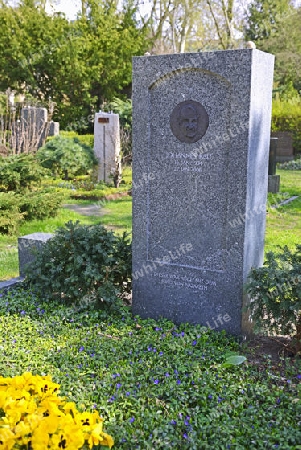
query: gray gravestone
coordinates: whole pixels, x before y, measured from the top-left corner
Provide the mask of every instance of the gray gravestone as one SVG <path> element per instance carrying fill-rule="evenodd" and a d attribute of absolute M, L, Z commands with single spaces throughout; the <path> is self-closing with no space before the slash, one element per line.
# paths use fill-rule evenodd
<path fill-rule="evenodd" d="M 277 132 L 273 132 L 271 137 L 275 137 L 278 138 L 277 145 L 276 162 L 281 162 L 290 161 L 294 159 L 293 141 L 291 133 L 286 131 L 280 132 L 281 131 Z"/>
<path fill-rule="evenodd" d="M 268 192 L 275 193 L 279 192 L 280 186 L 280 175 L 276 175 L 276 168 L 277 148 L 277 144 L 278 138 L 276 137 L 271 137 L 270 140 L 269 162 L 268 171 Z"/>
<path fill-rule="evenodd" d="M 243 286 L 251 267 L 262 265 L 264 239 L 271 115 L 271 100 L 274 56 L 257 50 L 243 50 L 142 57 L 135 57 L 133 61 L 133 312 L 144 317 L 166 317 L 176 322 L 198 323 L 211 328 L 224 329 L 234 334 L 248 334 L 251 330 L 247 313 L 243 314 L 242 309 L 247 300 L 243 295 Z"/>
<path fill-rule="evenodd" d="M 50 121 L 49 123 L 49 127 L 48 136 L 54 136 L 59 135 L 60 126 L 59 122 Z"/>
<path fill-rule="evenodd" d="M 19 264 L 19 268 L 20 276 L 23 277 L 26 275 L 26 267 L 35 260 L 35 253 L 54 235 L 50 233 L 32 233 L 32 234 L 24 236 L 18 238 L 18 246 Z"/>

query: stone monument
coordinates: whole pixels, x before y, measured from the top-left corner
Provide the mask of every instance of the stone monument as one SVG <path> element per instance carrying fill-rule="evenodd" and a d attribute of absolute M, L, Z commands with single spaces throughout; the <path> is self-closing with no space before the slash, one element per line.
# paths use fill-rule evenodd
<path fill-rule="evenodd" d="M 26 269 L 28 265 L 33 262 L 36 258 L 35 256 L 35 252 L 39 251 L 42 247 L 49 239 L 53 237 L 53 233 L 46 233 L 38 232 L 27 235 L 18 238 L 18 247 L 19 269 L 20 277 L 25 277 L 26 273 Z"/>
<path fill-rule="evenodd" d="M 271 137 L 270 140 L 269 160 L 268 171 L 268 192 L 275 193 L 279 192 L 280 188 L 280 175 L 276 175 L 276 168 L 277 148 L 277 144 L 278 138 L 276 137 Z"/>
<path fill-rule="evenodd" d="M 177 322 L 190 322 L 225 330 L 236 335 L 247 335 L 252 329 L 248 314 L 243 312 L 248 300 L 243 293 L 243 287 L 251 266 L 261 266 L 263 258 L 266 201 L 267 195 L 273 71 L 274 56 L 255 49 L 140 57 L 133 58 L 133 313 L 145 317 L 158 318 L 162 316 Z"/>
<path fill-rule="evenodd" d="M 116 172 L 121 173 L 120 158 L 120 141 L 119 118 L 119 114 L 107 113 L 101 111 L 95 114 L 94 125 L 94 151 L 95 155 L 98 160 L 98 173 L 97 175 L 98 181 L 102 181 L 106 182 L 110 181 L 110 177 L 113 178 Z"/>

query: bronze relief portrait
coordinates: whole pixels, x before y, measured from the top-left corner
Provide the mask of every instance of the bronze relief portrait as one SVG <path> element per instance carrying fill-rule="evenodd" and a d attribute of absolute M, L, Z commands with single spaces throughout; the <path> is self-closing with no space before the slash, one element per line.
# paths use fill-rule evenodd
<path fill-rule="evenodd" d="M 187 143 L 194 143 L 201 139 L 205 134 L 207 130 L 209 123 L 209 118 L 207 113 L 205 109 L 201 103 L 192 100 L 188 100 L 178 104 L 173 110 L 170 117 L 170 126 L 172 131 L 176 138 L 182 142 Z"/>

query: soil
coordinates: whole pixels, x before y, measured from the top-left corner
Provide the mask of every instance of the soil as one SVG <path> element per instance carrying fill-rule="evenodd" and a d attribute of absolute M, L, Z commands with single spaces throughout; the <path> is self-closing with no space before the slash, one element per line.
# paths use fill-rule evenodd
<path fill-rule="evenodd" d="M 294 343 L 289 336 L 259 336 L 259 334 L 244 344 L 247 345 L 242 352 L 243 355 L 247 357 L 248 363 L 256 367 L 260 370 L 265 370 L 269 364 L 273 372 L 277 372 L 282 373 L 284 369 L 290 367 L 298 372 L 298 366 L 300 372 L 301 364 L 301 355 L 296 355 Z"/>

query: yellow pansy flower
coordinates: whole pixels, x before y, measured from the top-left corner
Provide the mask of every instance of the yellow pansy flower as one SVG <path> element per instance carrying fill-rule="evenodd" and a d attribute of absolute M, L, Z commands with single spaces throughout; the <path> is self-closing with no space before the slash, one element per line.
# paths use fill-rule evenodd
<path fill-rule="evenodd" d="M 0 427 L 0 449 L 3 450 L 11 450 L 13 447 L 15 443 L 15 437 L 13 432 L 8 428 L 4 427 Z"/>

